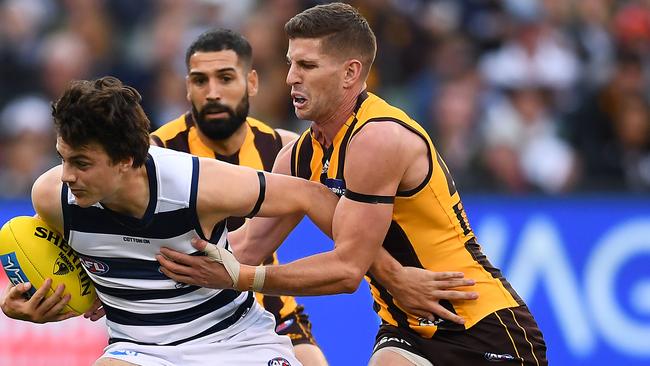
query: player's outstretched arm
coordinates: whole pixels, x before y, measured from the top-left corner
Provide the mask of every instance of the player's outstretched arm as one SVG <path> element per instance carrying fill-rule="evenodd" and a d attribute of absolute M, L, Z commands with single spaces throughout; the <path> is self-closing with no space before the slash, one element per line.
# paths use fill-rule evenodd
<path fill-rule="evenodd" d="M 276 226 L 283 228 L 278 232 L 271 233 L 268 237 L 283 237 L 306 214 L 325 232 L 331 232 L 331 209 L 325 206 L 336 206 L 336 198 L 325 186 L 299 178 L 278 174 L 259 172 L 249 168 L 224 163 L 209 159 L 200 159 L 200 171 L 197 210 L 202 228 L 212 228 L 216 222 L 230 216 L 252 216 L 257 215 L 263 217 L 288 216 L 288 227 L 284 224 Z M 224 278 L 224 267 L 216 266 L 208 258 L 191 256 L 165 248 L 161 248 L 161 254 L 156 257 L 162 266 L 161 271 L 169 277 L 179 282 L 214 288 L 225 288 L 237 286 L 236 275 Z M 230 273 L 239 273 L 239 262 L 228 252 L 223 254 L 236 263 L 236 269 L 231 269 Z M 258 264 L 261 260 L 256 259 L 250 263 Z"/>
<path fill-rule="evenodd" d="M 198 187 L 197 209 L 202 226 L 209 227 L 224 218 L 232 216 L 247 217 L 255 216 L 270 217 L 297 214 L 306 214 L 317 223 L 325 224 L 328 218 L 323 212 L 322 206 L 327 202 L 335 201 L 328 189 L 320 184 L 302 179 L 289 176 L 258 171 L 245 167 L 225 163 L 212 159 L 200 158 L 200 173 Z"/>
<path fill-rule="evenodd" d="M 367 126 L 352 139 L 347 151 L 345 168 L 346 186 L 346 195 L 340 199 L 334 213 L 332 231 L 335 247 L 332 251 L 304 258 L 288 264 L 268 267 L 262 292 L 272 294 L 316 295 L 354 292 L 377 255 L 391 221 L 393 206 L 389 198 L 394 196 L 406 166 L 407 161 L 401 155 L 402 144 L 397 135 L 399 126 L 395 124 L 377 124 L 377 126 Z M 388 200 L 368 201 L 358 199 L 359 194 L 368 197 L 388 197 Z"/>
<path fill-rule="evenodd" d="M 305 215 L 303 213 L 294 214 L 272 217 L 256 217 L 250 220 L 241 228 L 229 236 L 229 242 L 233 247 L 236 258 L 243 264 L 257 265 L 274 252 Z M 331 224 L 333 215 L 338 199 L 335 194 L 329 192 L 325 200 L 319 201 L 318 215 L 312 215 L 312 219 L 322 231 L 331 237 Z M 278 153 L 272 172 L 277 174 L 290 175 L 291 153 L 294 143 L 289 143 Z M 287 194 L 295 194 L 293 191 Z"/>

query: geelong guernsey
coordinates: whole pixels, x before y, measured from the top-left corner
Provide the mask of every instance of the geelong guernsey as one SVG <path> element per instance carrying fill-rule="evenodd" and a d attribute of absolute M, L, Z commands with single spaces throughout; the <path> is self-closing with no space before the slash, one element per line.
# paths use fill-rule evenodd
<path fill-rule="evenodd" d="M 271 172 L 276 156 L 282 148 L 282 140 L 278 132 L 264 122 L 250 117 L 246 117 L 246 135 L 243 143 L 240 148 L 235 154 L 228 156 L 218 154 L 202 142 L 198 135 L 196 124 L 191 113 L 188 112 L 176 119 L 165 124 L 151 134 L 151 138 L 155 140 L 161 146 L 175 150 L 185 152 L 202 157 L 212 158 L 233 164 Z M 276 320 L 279 324 L 283 318 L 297 311 L 298 304 L 293 296 L 270 296 L 255 292 L 256 300 L 267 310 L 276 316 Z M 240 217 L 228 217 L 227 222 L 227 228 L 231 231 L 235 230 L 244 224 L 245 219 Z M 279 264 L 277 252 L 264 260 L 263 264 Z"/>
<path fill-rule="evenodd" d="M 212 341 L 220 339 L 220 335 L 256 305 L 252 293 L 232 290 L 217 290 L 177 283 L 161 273 L 155 256 L 163 246 L 194 255 L 200 255 L 191 245 L 190 240 L 197 235 L 221 247 L 228 248 L 225 220 L 215 225 L 211 238 L 206 238 L 201 229 L 196 211 L 199 159 L 188 154 L 151 146 L 145 165 L 149 181 L 150 199 L 144 218 L 138 219 L 112 211 L 99 203 L 87 208 L 80 208 L 67 185 L 63 183 L 62 198 L 65 236 L 69 243 L 78 253 L 87 273 L 93 281 L 106 313 L 110 343 L 121 341 L 159 345 L 174 345 L 197 340 Z"/>

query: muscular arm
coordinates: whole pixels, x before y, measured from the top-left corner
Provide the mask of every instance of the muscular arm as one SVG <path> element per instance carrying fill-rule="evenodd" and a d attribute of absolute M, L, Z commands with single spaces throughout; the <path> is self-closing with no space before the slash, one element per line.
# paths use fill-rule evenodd
<path fill-rule="evenodd" d="M 335 199 L 327 188 L 318 183 L 280 174 L 264 173 L 265 188 L 262 190 L 258 172 L 250 168 L 228 164 L 211 159 L 200 158 L 200 170 L 197 208 L 202 227 L 211 227 L 217 222 L 226 217 L 233 216 L 247 216 L 252 212 L 263 192 L 262 202 L 256 215 L 260 217 L 273 217 L 290 215 L 296 217 L 301 217 L 305 214 L 323 230 L 327 232 L 331 230 L 331 222 L 325 207 L 331 204 Z M 214 184 L 217 179 L 220 184 Z"/>
<path fill-rule="evenodd" d="M 393 204 L 373 204 L 354 201 L 344 197 L 339 200 L 335 211 L 332 225 L 335 247 L 332 251 L 304 258 L 285 265 L 267 267 L 267 275 L 263 292 L 274 294 L 319 295 L 355 291 L 362 278 L 376 258 L 391 221 Z M 391 124 L 374 128 L 366 128 L 354 137 L 348 148 L 345 172 L 347 188 L 356 192 L 371 195 L 394 196 L 405 168 L 406 160 L 401 152 L 403 148 L 398 138 L 392 136 L 386 137 L 385 134 L 400 133 L 394 129 L 402 127 Z"/>
<path fill-rule="evenodd" d="M 276 250 L 295 226 L 302 220 L 304 214 L 298 213 L 288 215 L 272 217 L 256 217 L 248 221 L 241 229 L 229 235 L 229 240 L 236 256 L 241 263 L 253 265 L 259 264 Z M 322 222 L 316 224 L 322 231 L 331 237 L 331 225 L 333 213 L 338 200 L 336 196 L 330 192 L 324 201 L 320 203 L 321 216 Z M 290 175 L 290 157 L 293 144 L 289 143 L 278 153 L 273 169 L 273 173 Z"/>
<path fill-rule="evenodd" d="M 30 299 L 26 299 L 24 295 L 31 288 L 31 284 L 27 283 L 7 287 L 0 298 L 0 307 L 7 316 L 15 319 L 24 320 L 36 323 L 42 323 L 65 320 L 76 315 L 74 312 L 60 313 L 70 299 L 70 294 L 64 294 L 65 285 L 58 285 L 51 296 L 46 297 L 51 285 L 51 279 L 46 279 L 42 286 L 34 293 Z M 63 220 L 60 195 L 62 183 L 60 179 L 61 173 L 61 167 L 57 166 L 40 176 L 33 185 L 32 194 L 32 202 L 37 215 L 58 231 L 62 232 L 63 226 Z"/>

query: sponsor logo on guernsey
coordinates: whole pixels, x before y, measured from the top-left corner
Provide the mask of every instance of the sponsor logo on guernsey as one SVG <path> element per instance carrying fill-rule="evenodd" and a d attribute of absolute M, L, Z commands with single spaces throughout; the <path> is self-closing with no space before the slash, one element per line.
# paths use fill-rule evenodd
<path fill-rule="evenodd" d="M 437 317 L 436 319 L 432 321 L 428 319 L 421 317 L 418 318 L 419 326 L 438 326 L 443 323 L 445 322 L 445 320 Z"/>
<path fill-rule="evenodd" d="M 321 171 L 321 174 L 326 174 L 328 171 L 330 162 L 329 159 L 325 162 L 325 163 Z"/>
<path fill-rule="evenodd" d="M 289 319 L 279 324 L 276 328 L 276 333 L 278 333 L 285 330 L 291 326 L 294 322 L 294 319 Z"/>
<path fill-rule="evenodd" d="M 123 239 L 124 243 L 125 242 L 140 244 L 150 244 L 150 240 L 144 238 L 130 237 L 124 236 Z"/>
<path fill-rule="evenodd" d="M 403 339 L 395 337 L 391 337 L 385 336 L 381 338 L 377 344 L 378 345 L 380 345 L 389 342 L 394 342 L 407 345 L 407 346 L 412 347 L 411 343 Z"/>
<path fill-rule="evenodd" d="M 139 352 L 130 350 L 116 350 L 109 352 L 110 355 L 121 356 L 138 356 L 139 354 Z"/>
<path fill-rule="evenodd" d="M 330 190 L 338 196 L 340 197 L 344 195 L 346 190 L 345 183 L 342 179 L 339 179 L 327 178 L 324 183 Z"/>
<path fill-rule="evenodd" d="M 509 361 L 514 360 L 514 356 L 513 356 L 509 354 L 499 354 L 486 352 L 484 355 L 485 359 L 491 362 L 498 362 Z"/>
<path fill-rule="evenodd" d="M 107 273 L 109 271 L 109 267 L 106 263 L 83 256 L 78 256 L 81 262 L 88 272 L 93 274 L 100 275 Z"/>
<path fill-rule="evenodd" d="M 273 359 L 272 359 L 268 362 L 268 366 L 291 366 L 289 362 L 289 361 L 282 357 L 277 357 Z"/>

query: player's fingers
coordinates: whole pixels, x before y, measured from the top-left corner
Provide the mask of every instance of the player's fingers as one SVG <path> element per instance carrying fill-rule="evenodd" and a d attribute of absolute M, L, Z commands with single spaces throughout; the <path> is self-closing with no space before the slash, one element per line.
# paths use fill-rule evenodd
<path fill-rule="evenodd" d="M 200 257 L 193 256 L 170 249 L 170 248 L 162 247 L 159 252 L 168 260 L 177 263 L 181 264 L 190 265 Z"/>
<path fill-rule="evenodd" d="M 62 314 L 58 314 L 55 316 L 54 321 L 59 321 L 64 320 L 77 316 L 78 314 L 74 312 L 70 311 Z"/>
<path fill-rule="evenodd" d="M 101 306 L 102 305 L 101 302 L 97 296 L 89 309 L 83 314 L 84 318 L 88 318 L 92 316 Z"/>
<path fill-rule="evenodd" d="M 430 319 L 431 317 L 431 312 L 420 309 L 408 309 L 408 312 L 420 318 Z"/>
<path fill-rule="evenodd" d="M 54 307 L 58 305 L 61 301 L 63 297 L 63 293 L 65 289 L 65 284 L 59 284 L 52 295 L 49 296 L 39 303 L 38 308 L 40 312 L 47 313 Z M 59 311 L 63 308 L 61 307 Z M 55 314 L 59 313 L 57 311 Z"/>
<path fill-rule="evenodd" d="M 434 297 L 437 299 L 452 300 L 476 300 L 479 296 L 477 292 L 469 291 L 465 291 L 443 290 L 438 291 L 434 291 L 432 295 Z"/>
<path fill-rule="evenodd" d="M 12 300 L 20 298 L 31 288 L 31 283 L 27 282 L 23 283 L 14 286 L 9 283 L 3 294 L 3 299 Z"/>
<path fill-rule="evenodd" d="M 49 278 L 47 278 L 40 287 L 36 291 L 32 296 L 29 301 L 29 303 L 36 307 L 37 305 L 41 303 L 45 297 L 52 284 L 52 280 Z"/>
<path fill-rule="evenodd" d="M 159 254 L 155 256 L 161 266 L 160 269 L 163 270 L 163 269 L 176 275 L 187 275 L 192 268 L 184 264 L 180 264 L 175 261 L 169 259 L 165 256 Z M 163 272 L 164 275 L 168 273 Z"/>
<path fill-rule="evenodd" d="M 97 311 L 91 315 L 89 319 L 92 321 L 96 321 L 100 319 L 104 316 L 105 316 L 105 311 L 103 307 L 97 309 Z"/>
<path fill-rule="evenodd" d="M 194 238 L 192 238 L 191 243 L 194 248 L 201 251 L 204 251 L 207 245 L 211 244 L 210 243 L 200 238 L 196 237 Z"/>
<path fill-rule="evenodd" d="M 48 297 L 48 300 L 53 299 L 58 299 L 58 301 L 53 304 L 44 314 L 45 320 L 49 321 L 54 320 L 58 320 L 61 315 L 61 312 L 71 299 L 71 295 L 66 293 L 63 297 L 55 296 Z"/>
<path fill-rule="evenodd" d="M 447 280 L 441 281 L 439 280 L 434 282 L 433 284 L 436 288 L 441 289 L 449 289 L 468 286 L 471 286 L 475 285 L 475 281 L 471 279 L 458 279 L 454 280 Z"/>
<path fill-rule="evenodd" d="M 453 313 L 446 309 L 442 306 L 440 304 L 436 303 L 433 307 L 432 309 L 432 313 L 442 318 L 453 322 L 459 324 L 464 324 L 465 320 L 461 317 L 456 314 Z M 429 318 L 429 320 L 433 321 L 435 319 Z"/>
<path fill-rule="evenodd" d="M 193 278 L 189 276 L 183 275 L 169 271 L 166 267 L 161 267 L 160 269 L 162 273 L 171 279 L 177 282 L 182 283 L 189 284 L 193 284 L 194 282 Z"/>
<path fill-rule="evenodd" d="M 431 272 L 431 277 L 435 280 L 442 280 L 457 279 L 465 277 L 463 272 Z"/>

